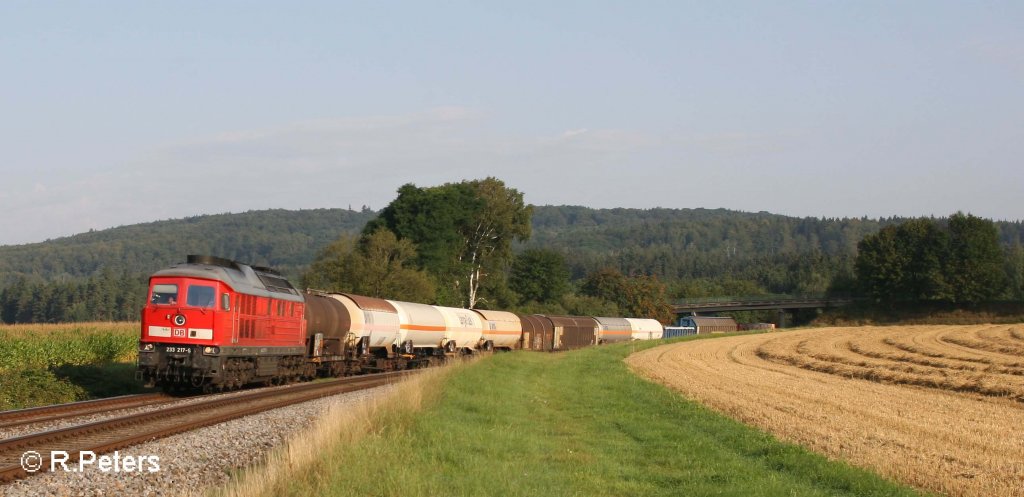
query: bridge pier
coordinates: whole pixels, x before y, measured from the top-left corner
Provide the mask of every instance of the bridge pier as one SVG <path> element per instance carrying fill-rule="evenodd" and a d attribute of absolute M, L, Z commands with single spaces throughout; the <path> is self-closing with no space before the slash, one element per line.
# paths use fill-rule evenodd
<path fill-rule="evenodd" d="M 776 328 L 782 329 L 786 327 L 786 309 L 779 308 L 777 313 Z"/>

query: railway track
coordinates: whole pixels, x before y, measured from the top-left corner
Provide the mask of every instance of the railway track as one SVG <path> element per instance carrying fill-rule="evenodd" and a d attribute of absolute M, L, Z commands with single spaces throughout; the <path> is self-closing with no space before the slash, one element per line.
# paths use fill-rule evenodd
<path fill-rule="evenodd" d="M 50 469 L 50 455 L 54 450 L 68 453 L 68 463 L 76 462 L 80 453 L 88 451 L 98 455 L 144 442 L 242 417 L 247 415 L 333 395 L 385 385 L 414 372 L 404 371 L 351 377 L 319 382 L 257 390 L 243 395 L 209 400 L 177 406 L 54 430 L 0 440 L 0 482 L 13 481 L 33 474 L 22 467 L 22 458 L 29 450 L 36 453 L 41 473 Z"/>
<path fill-rule="evenodd" d="M 151 394 L 139 394 L 100 399 L 0 412 L 0 429 L 36 423 L 46 422 L 120 409 L 126 409 L 161 404 L 175 400 L 175 398 L 161 393 L 153 393 Z"/>

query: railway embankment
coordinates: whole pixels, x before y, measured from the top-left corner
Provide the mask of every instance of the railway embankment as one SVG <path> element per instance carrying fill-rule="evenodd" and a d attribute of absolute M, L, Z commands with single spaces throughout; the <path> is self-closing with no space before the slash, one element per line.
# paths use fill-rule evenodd
<path fill-rule="evenodd" d="M 239 470 L 259 464 L 268 453 L 297 434 L 314 426 L 324 412 L 354 412 L 375 402 L 376 398 L 388 396 L 394 385 L 389 385 L 332 395 L 247 416 L 122 448 L 116 454 L 108 452 L 98 457 L 115 458 L 123 462 L 131 458 L 145 458 L 148 464 L 133 468 L 122 466 L 120 470 L 103 467 L 95 461 L 79 466 L 77 462 L 58 463 L 51 469 L 47 463 L 42 470 L 24 479 L 0 484 L 0 496 L 100 496 L 109 495 L 168 496 L 199 495 L 226 482 Z M 78 416 L 48 425 L 27 425 L 0 431 L 0 437 L 23 435 L 36 432 L 44 426 L 49 429 L 75 426 L 194 405 L 215 400 L 223 400 L 250 395 L 258 391 L 245 390 L 229 393 L 183 398 L 160 404 Z M 80 438 L 59 443 L 69 453 L 78 453 L 73 448 L 82 442 Z M 34 443 L 30 448 L 42 453 L 50 453 Z M 102 436 L 110 430 L 100 430 L 90 436 Z M 11 429 L 21 429 L 22 433 L 11 433 Z M 0 450 L 0 464 L 4 456 Z M 294 387 L 277 387 L 286 390 Z"/>
<path fill-rule="evenodd" d="M 634 375 L 622 360 L 632 353 L 663 342 L 605 346 L 558 354 L 522 352 L 499 354 L 408 383 L 356 410 L 335 410 L 273 452 L 262 464 L 236 476 L 214 494 L 223 496 L 388 495 L 400 496 L 455 495 L 590 495 L 594 496 L 657 495 L 863 496 L 917 495 L 915 490 L 891 482 L 873 473 L 833 461 L 749 427 L 685 399 L 669 389 Z"/>

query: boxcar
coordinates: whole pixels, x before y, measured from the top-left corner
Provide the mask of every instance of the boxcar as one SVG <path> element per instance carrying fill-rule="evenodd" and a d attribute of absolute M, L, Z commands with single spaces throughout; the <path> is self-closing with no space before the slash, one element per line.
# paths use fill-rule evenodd
<path fill-rule="evenodd" d="M 547 317 L 540 315 L 536 315 L 516 314 L 520 321 L 522 327 L 521 348 L 525 349 L 541 351 L 549 351 L 553 350 L 554 325 Z"/>
<path fill-rule="evenodd" d="M 691 316 L 680 319 L 679 325 L 683 327 L 695 327 L 697 334 L 730 332 L 734 332 L 738 330 L 737 322 L 731 317 L 717 317 Z"/>
<path fill-rule="evenodd" d="M 596 345 L 599 332 L 598 322 L 593 317 L 575 316 L 546 316 L 554 326 L 553 350 L 564 350 L 573 349 Z"/>

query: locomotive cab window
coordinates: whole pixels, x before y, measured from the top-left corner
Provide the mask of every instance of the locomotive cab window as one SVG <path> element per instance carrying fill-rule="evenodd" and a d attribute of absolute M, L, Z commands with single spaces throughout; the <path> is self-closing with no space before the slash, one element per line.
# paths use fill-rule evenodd
<path fill-rule="evenodd" d="M 215 289 L 213 286 L 199 285 L 189 285 L 187 299 L 187 305 L 195 307 L 213 308 L 215 303 Z"/>
<path fill-rule="evenodd" d="M 157 284 L 153 286 L 151 301 L 152 304 L 165 305 L 176 305 L 178 300 L 178 287 L 174 284 Z"/>
<path fill-rule="evenodd" d="M 223 293 L 222 296 L 222 309 L 226 311 L 230 311 L 230 295 L 227 293 Z"/>

